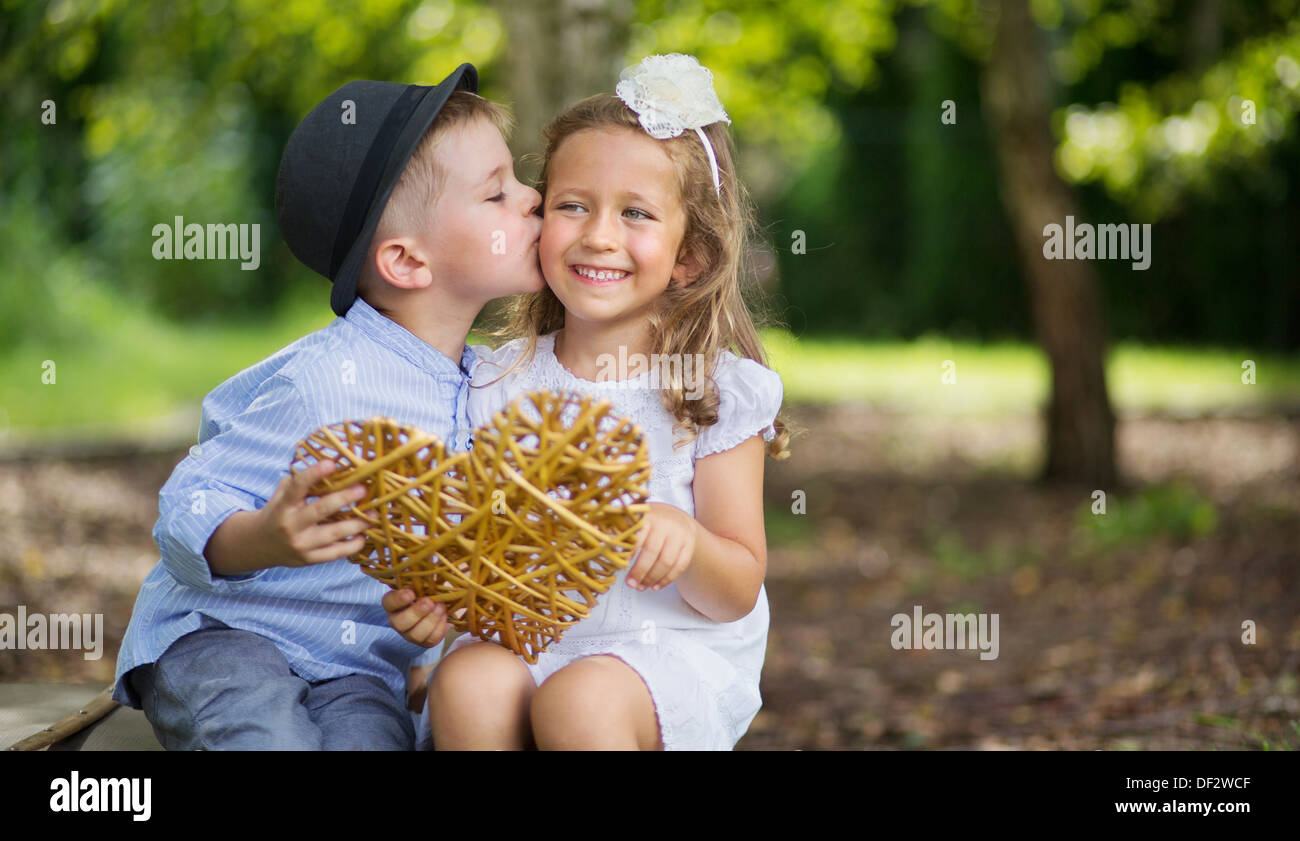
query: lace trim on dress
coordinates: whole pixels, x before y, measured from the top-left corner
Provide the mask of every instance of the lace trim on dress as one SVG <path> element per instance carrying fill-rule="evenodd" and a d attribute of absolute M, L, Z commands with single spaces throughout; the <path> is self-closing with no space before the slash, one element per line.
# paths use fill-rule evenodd
<path fill-rule="evenodd" d="M 709 443 L 698 445 L 695 454 L 696 459 L 728 450 L 737 446 L 756 434 L 761 434 L 765 442 L 769 442 L 775 438 L 776 432 L 774 425 L 770 423 L 765 425 L 760 422 L 755 422 L 744 426 L 736 426 L 714 435 Z"/>

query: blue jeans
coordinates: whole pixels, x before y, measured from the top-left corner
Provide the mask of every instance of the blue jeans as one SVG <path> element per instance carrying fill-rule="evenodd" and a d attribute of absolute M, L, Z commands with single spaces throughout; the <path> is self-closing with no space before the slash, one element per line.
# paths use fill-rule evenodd
<path fill-rule="evenodd" d="M 312 683 L 295 674 L 276 645 L 266 637 L 218 624 L 183 636 L 170 646 L 156 663 L 135 668 L 128 675 L 158 739 L 167 750 L 413 750 L 415 734 L 413 722 L 401 699 L 378 677 L 358 674 Z"/>

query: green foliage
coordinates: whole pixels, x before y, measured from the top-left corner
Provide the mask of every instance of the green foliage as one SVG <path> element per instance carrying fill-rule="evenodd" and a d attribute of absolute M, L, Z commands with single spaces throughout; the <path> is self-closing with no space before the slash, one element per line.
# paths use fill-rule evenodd
<path fill-rule="evenodd" d="M 1076 514 L 1076 525 L 1091 550 L 1104 551 L 1126 545 L 1138 545 L 1164 538 L 1180 541 L 1196 540 L 1214 532 L 1218 519 L 1214 505 L 1188 484 L 1173 483 L 1147 486 L 1132 496 L 1108 495 L 1105 514 L 1092 514 L 1092 502 L 1081 505 Z"/>
<path fill-rule="evenodd" d="M 809 543 L 813 541 L 815 534 L 808 514 L 801 515 L 792 513 L 787 506 L 766 506 L 764 514 L 766 538 L 770 546 L 776 546 Z"/>
<path fill-rule="evenodd" d="M 28 215 L 45 216 L 45 253 L 75 251 L 95 272 L 86 278 L 139 305 L 188 320 L 258 314 L 303 283 L 321 289 L 280 243 L 273 212 L 274 179 L 284 141 L 302 115 L 333 89 L 353 78 L 437 80 L 461 61 L 489 62 L 500 49 L 501 29 L 494 13 L 478 4 L 411 0 L 270 4 L 247 0 L 111 2 L 80 4 L 61 0 L 48 4 L 7 5 L 0 31 L 0 82 L 7 91 L 6 160 L 16 162 L 0 176 L 7 200 L 0 211 L 0 249 L 31 249 L 19 234 Z M 154 225 L 171 224 L 177 215 L 189 222 L 260 224 L 262 252 L 259 271 L 242 271 L 236 261 L 153 260 Z M 9 336 L 35 338 L 49 333 L 31 322 L 49 312 L 33 299 Z M 56 102 L 57 123 L 41 123 L 41 102 Z M 0 286 L 24 283 L 8 263 L 0 272 Z"/>
<path fill-rule="evenodd" d="M 967 580 L 977 579 L 991 571 L 981 553 L 967 548 L 959 533 L 945 531 L 934 541 L 931 549 L 936 564 L 940 569 Z"/>
<path fill-rule="evenodd" d="M 1294 744 L 1288 736 L 1279 737 L 1276 742 L 1271 741 L 1258 731 L 1247 727 L 1235 717 L 1216 714 L 1198 714 L 1195 719 L 1199 723 L 1227 730 L 1239 736 L 1248 747 L 1265 751 L 1276 750 L 1292 751 L 1300 749 L 1300 719 L 1289 722 L 1290 730 L 1295 733 L 1297 738 Z"/>
<path fill-rule="evenodd" d="M 803 171 L 772 210 L 772 232 L 791 329 L 910 339 L 936 330 L 960 339 L 994 340 L 1032 335 L 1024 288 L 1019 278 L 1016 245 L 1003 215 L 996 211 L 999 199 L 995 155 L 978 104 L 980 67 L 929 31 L 915 12 L 899 19 L 904 46 L 881 62 L 877 87 L 832 95 L 830 102 L 843 128 L 841 142 Z M 957 123 L 940 123 L 941 105 L 952 101 Z M 806 253 L 795 252 L 792 232 L 806 233 Z"/>
<path fill-rule="evenodd" d="M 803 168 L 828 150 L 840 138 L 839 124 L 826 102 L 832 90 L 855 90 L 871 84 L 878 78 L 880 57 L 895 47 L 896 35 L 893 18 L 899 0 L 819 0 L 795 4 L 755 0 L 645 0 L 639 3 L 629 51 L 629 64 L 652 52 L 689 52 L 714 72 L 719 95 L 749 153 L 765 156 L 766 172 L 752 165 L 748 174 L 762 196 L 774 185 L 786 183 L 789 170 Z"/>
<path fill-rule="evenodd" d="M 1088 219 L 1163 222 L 1155 226 L 1154 267 L 1140 276 L 1118 263 L 1097 264 L 1115 337 L 1158 341 L 1207 340 L 1294 349 L 1300 300 L 1293 272 L 1300 259 L 1291 230 L 1300 207 L 1300 143 L 1294 130 L 1300 103 L 1300 1 L 1200 6 L 1195 16 L 1174 0 L 1031 0 L 1031 12 L 1044 30 L 1051 85 L 1061 104 L 1055 117 L 1058 172 L 1080 187 Z M 800 259 L 780 251 L 784 293 L 797 310 L 791 322 L 876 336 L 912 337 L 929 328 L 986 338 L 1031 336 L 1013 243 L 997 207 L 996 158 L 982 138 L 977 80 L 991 53 L 997 4 L 972 0 L 913 0 L 925 11 L 923 28 L 906 12 L 895 17 L 899 48 L 877 61 L 879 86 L 866 85 L 837 110 L 846 147 L 831 171 L 811 167 L 790 192 L 780 214 L 797 218 L 827 249 Z M 936 111 L 942 98 L 958 103 L 958 124 L 939 130 Z M 911 125 L 903 138 L 896 133 L 899 86 Z M 859 131 L 848 127 L 856 112 L 874 118 Z M 819 184 L 843 185 L 826 200 Z M 927 43 L 936 34 L 946 45 L 937 51 Z M 1224 283 L 1224 277 L 1243 278 L 1243 285 Z"/>
<path fill-rule="evenodd" d="M 957 530 L 940 530 L 932 537 L 930 551 L 938 569 L 967 581 L 971 581 L 1008 572 L 1016 567 L 1039 562 L 1031 547 L 1024 545 L 1009 545 L 994 543 L 982 550 L 969 548 Z"/>
<path fill-rule="evenodd" d="M 5 3 L 0 11 L 0 77 L 9 118 L 0 140 L 0 247 L 0 290 L 12 304 L 0 320 L 0 350 L 85 339 L 89 308 L 68 290 L 93 283 L 99 297 L 189 322 L 257 316 L 298 290 L 323 291 L 280 242 L 273 220 L 274 178 L 284 140 L 304 112 L 353 77 L 435 81 L 462 60 L 480 65 L 486 95 L 509 99 L 496 64 L 508 48 L 498 11 L 481 0 L 379 0 L 268 4 L 252 0 L 101 0 L 92 4 L 56 0 L 43 4 Z M 775 291 L 794 332 L 909 339 L 939 330 L 960 340 L 1032 337 L 1016 249 L 1000 207 L 997 163 L 981 113 L 979 80 L 991 46 L 992 5 L 972 0 L 822 0 L 793 4 L 757 0 L 637 0 L 628 62 L 654 51 L 693 51 L 713 70 L 741 150 L 741 167 L 776 255 Z M 1300 208 L 1300 142 L 1294 132 L 1300 38 L 1296 0 L 1228 6 L 1208 41 L 1172 0 L 1033 0 L 1061 98 L 1057 121 L 1060 170 L 1076 182 L 1090 219 L 1158 218 L 1153 267 L 1140 275 L 1118 265 L 1098 265 L 1114 337 L 1294 349 L 1300 298 L 1293 231 Z M 196 222 L 261 224 L 262 268 L 246 273 L 233 261 L 155 261 L 152 228 L 177 216 Z M 1256 125 L 1234 119 L 1246 98 L 1256 105 Z M 956 102 L 957 124 L 939 124 L 942 101 Z M 56 125 L 39 120 L 46 99 L 58 104 Z M 807 254 L 792 253 L 794 231 L 806 235 Z M 1246 278 L 1246 289 L 1223 278 Z"/>
<path fill-rule="evenodd" d="M 1300 109 L 1300 20 L 1291 20 L 1282 31 L 1249 40 L 1201 74 L 1178 73 L 1149 86 L 1134 82 L 1121 85 L 1116 102 L 1104 102 L 1094 106 L 1071 104 L 1057 119 L 1062 140 L 1058 153 L 1058 166 L 1064 175 L 1077 184 L 1100 180 L 1110 194 L 1130 205 L 1144 218 L 1159 218 L 1176 209 L 1188 191 L 1212 192 L 1222 177 L 1265 163 L 1270 149 L 1294 128 L 1294 116 Z"/>
<path fill-rule="evenodd" d="M 0 308 L 0 351 L 10 351 L 24 340 L 48 344 L 76 341 L 90 325 L 69 289 L 81 284 L 92 271 L 79 251 L 65 248 L 53 213 L 38 201 L 34 179 L 18 179 L 13 189 L 0 195 L 0 230 L 4 231 L 0 247 L 5 248 L 4 268 L 0 272 L 0 296 L 8 304 Z"/>

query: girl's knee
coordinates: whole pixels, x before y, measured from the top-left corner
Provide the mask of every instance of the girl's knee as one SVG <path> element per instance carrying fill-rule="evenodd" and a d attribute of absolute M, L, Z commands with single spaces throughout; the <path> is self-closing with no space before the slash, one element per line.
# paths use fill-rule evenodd
<path fill-rule="evenodd" d="M 482 704 L 484 699 L 501 700 L 526 697 L 536 688 L 528 669 L 515 655 L 498 645 L 484 642 L 472 644 L 453 651 L 438 664 L 429 683 L 429 700 L 431 705 L 453 703 L 458 699 L 477 705 Z"/>
<path fill-rule="evenodd" d="M 434 743 L 440 749 L 516 749 L 528 746 L 527 713 L 529 699 L 536 687 L 526 666 L 512 653 L 494 643 L 474 643 L 452 652 L 437 667 L 430 682 L 428 700 Z"/>
<path fill-rule="evenodd" d="M 530 720 L 538 747 L 544 749 L 652 749 L 659 746 L 657 719 L 648 690 L 635 670 L 619 659 L 605 656 L 595 656 L 582 659 L 556 672 L 537 689 L 530 705 Z"/>

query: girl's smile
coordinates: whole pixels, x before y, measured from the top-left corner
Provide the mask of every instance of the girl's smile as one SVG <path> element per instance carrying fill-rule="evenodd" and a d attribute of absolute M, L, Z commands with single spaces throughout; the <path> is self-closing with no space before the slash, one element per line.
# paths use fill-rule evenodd
<path fill-rule="evenodd" d="M 618 269 L 612 269 L 583 264 L 569 266 L 570 271 L 577 277 L 580 282 L 595 286 L 602 286 L 613 285 L 629 277 L 632 272 Z"/>

